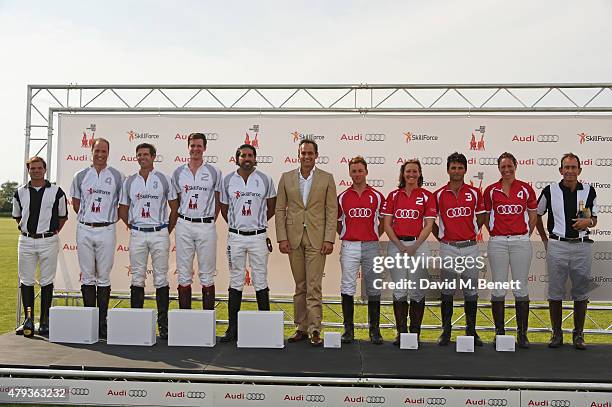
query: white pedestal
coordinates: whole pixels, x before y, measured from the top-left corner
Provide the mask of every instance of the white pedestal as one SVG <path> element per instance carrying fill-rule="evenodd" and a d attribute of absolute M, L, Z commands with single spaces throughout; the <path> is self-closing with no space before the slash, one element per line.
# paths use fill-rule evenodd
<path fill-rule="evenodd" d="M 496 335 L 496 351 L 503 352 L 514 352 L 515 350 L 515 337 L 511 335 Z"/>
<path fill-rule="evenodd" d="M 415 333 L 401 333 L 400 336 L 400 349 L 405 349 L 414 350 L 418 349 L 418 335 Z"/>
<path fill-rule="evenodd" d="M 125 309 L 115 308 L 108 311 L 107 343 L 114 345 L 128 345 L 151 346 L 156 343 L 156 322 L 157 312 L 153 309 Z"/>
<path fill-rule="evenodd" d="M 168 312 L 168 346 L 189 346 L 214 347 L 216 343 L 216 314 L 215 310 L 191 310 L 184 309 L 180 310 L 172 310 Z"/>
<path fill-rule="evenodd" d="M 472 336 L 457 336 L 456 341 L 456 351 L 459 352 L 474 352 L 474 337 Z"/>
<path fill-rule="evenodd" d="M 238 335 L 237 346 L 240 348 L 284 348 L 284 312 L 280 311 L 238 311 Z"/>
<path fill-rule="evenodd" d="M 56 306 L 50 308 L 49 317 L 49 342 L 90 344 L 98 342 L 99 338 L 99 309 L 94 307 L 84 307 Z"/>
<path fill-rule="evenodd" d="M 324 332 L 324 348 L 341 348 L 341 333 L 337 332 Z"/>

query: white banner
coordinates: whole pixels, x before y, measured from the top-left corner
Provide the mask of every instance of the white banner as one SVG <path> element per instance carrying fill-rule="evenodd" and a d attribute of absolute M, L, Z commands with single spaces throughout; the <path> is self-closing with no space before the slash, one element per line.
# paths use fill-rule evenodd
<path fill-rule="evenodd" d="M 235 169 L 234 154 L 237 147 L 246 142 L 257 147 L 259 168 L 278 182 L 281 173 L 298 167 L 297 144 L 303 138 L 313 138 L 319 145 L 319 167 L 333 173 L 339 193 L 351 185 L 347 162 L 355 155 L 363 155 L 369 163 L 369 183 L 385 194 L 396 188 L 401 163 L 408 158 L 419 158 L 423 164 L 424 188 L 434 191 L 447 182 L 446 157 L 456 150 L 468 157 L 468 173 L 465 181 L 483 189 L 500 178 L 495 161 L 503 151 L 513 152 L 519 162 L 517 178 L 530 182 L 538 194 L 544 186 L 560 180 L 559 160 L 563 153 L 572 151 L 581 158 L 583 169 L 581 180 L 597 188 L 600 215 L 598 225 L 592 232 L 595 240 L 612 242 L 611 216 L 612 200 L 610 168 L 612 164 L 612 117 L 510 116 L 463 116 L 265 115 L 81 115 L 61 114 L 59 120 L 57 182 L 67 193 L 75 172 L 91 164 L 90 144 L 93 137 L 105 137 L 111 142 L 109 163 L 128 176 L 138 170 L 135 154 L 135 145 L 146 141 L 156 145 L 158 152 L 156 168 L 168 174 L 188 160 L 187 135 L 192 132 L 204 132 L 209 139 L 205 160 L 221 168 L 223 175 Z M 75 214 L 71 212 L 69 221 L 61 235 L 61 248 L 56 289 L 78 290 L 80 286 L 75 236 Z M 612 289 L 610 270 L 612 255 L 609 245 L 600 244 L 594 247 L 593 278 L 594 290 L 590 298 L 610 300 Z M 292 295 L 294 287 L 287 256 L 280 254 L 276 245 L 268 263 L 270 288 L 273 295 Z M 113 291 L 127 291 L 130 285 L 128 248 L 130 235 L 120 224 L 112 278 Z M 219 238 L 217 246 L 217 292 L 223 292 L 228 283 L 228 269 L 225 248 L 227 226 L 221 217 L 217 223 Z M 327 258 L 323 288 L 325 296 L 338 296 L 340 283 L 339 248 L 336 243 L 334 253 Z M 530 292 L 533 299 L 543 296 L 546 277 L 542 250 L 535 249 L 530 278 Z M 170 263 L 172 290 L 176 285 L 173 236 Z M 253 293 L 247 266 L 245 279 L 247 295 Z M 270 238 L 275 241 L 274 218 L 269 227 Z M 481 297 L 486 298 L 488 294 L 482 291 Z"/>

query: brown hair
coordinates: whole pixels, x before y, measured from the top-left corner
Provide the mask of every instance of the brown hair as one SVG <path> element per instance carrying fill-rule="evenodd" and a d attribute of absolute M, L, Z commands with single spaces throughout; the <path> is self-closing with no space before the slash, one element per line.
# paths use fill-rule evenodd
<path fill-rule="evenodd" d="M 563 162 L 565 159 L 569 159 L 574 158 L 577 160 L 579 170 L 581 167 L 581 162 L 578 156 L 571 152 L 567 153 L 565 153 L 562 157 L 560 163 L 560 168 L 564 167 L 563 166 Z"/>
<path fill-rule="evenodd" d="M 504 152 L 498 157 L 497 161 L 498 167 L 503 159 L 511 159 L 514 164 L 515 168 L 517 165 L 517 161 L 514 155 L 508 152 Z"/>
<path fill-rule="evenodd" d="M 100 137 L 99 138 L 95 138 L 94 141 L 91 146 L 91 151 L 93 152 L 95 144 L 98 142 L 105 142 L 107 145 L 108 150 L 110 151 L 110 144 L 108 140 L 104 138 Z"/>
<path fill-rule="evenodd" d="M 365 159 L 361 156 L 356 156 L 351 159 L 348 164 L 349 167 L 354 164 L 363 164 L 367 172 L 367 163 Z"/>
<path fill-rule="evenodd" d="M 399 180 L 398 188 L 403 188 L 407 185 L 406 184 L 403 174 L 407 165 L 410 164 L 416 164 L 419 170 L 420 175 L 418 179 L 418 185 L 420 188 L 423 184 L 423 182 L 422 167 L 420 161 L 417 159 L 409 159 L 404 162 L 400 167 Z"/>
<path fill-rule="evenodd" d="M 36 162 L 41 162 L 43 166 L 44 169 L 46 169 L 46 163 L 44 159 L 38 156 L 33 156 L 35 157 L 32 157 L 26 161 L 26 166 L 29 171 L 30 167 L 30 164 Z"/>
<path fill-rule="evenodd" d="M 197 133 L 193 133 L 189 134 L 187 141 L 189 146 L 191 141 L 195 139 L 198 139 L 203 141 L 203 146 L 206 147 L 207 145 L 207 141 L 206 136 L 202 133 L 201 133 L 195 132 Z"/>

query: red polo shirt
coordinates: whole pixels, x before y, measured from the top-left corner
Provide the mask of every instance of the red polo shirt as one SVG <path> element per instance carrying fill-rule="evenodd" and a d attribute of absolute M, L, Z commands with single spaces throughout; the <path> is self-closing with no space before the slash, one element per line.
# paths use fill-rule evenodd
<path fill-rule="evenodd" d="M 418 237 L 423 228 L 424 218 L 436 218 L 437 214 L 435 200 L 432 193 L 418 186 L 408 195 L 404 189 L 396 189 L 389 194 L 383 206 L 382 214 L 386 216 L 392 216 L 392 227 L 395 233 L 399 237 L 404 237 L 409 236 Z"/>
<path fill-rule="evenodd" d="M 503 192 L 501 180 L 487 187 L 484 193 L 484 202 L 486 211 L 490 214 L 489 228 L 491 236 L 523 235 L 528 233 L 528 215 L 527 210 L 537 210 L 537 201 L 535 193 L 532 187 L 528 184 L 522 181 L 516 179 L 512 182 L 508 196 Z"/>
<path fill-rule="evenodd" d="M 438 237 L 443 241 L 455 241 L 476 240 L 476 236 L 478 232 L 478 227 L 475 215 L 485 213 L 484 201 L 479 189 L 464 183 L 455 194 L 448 184 L 437 190 L 434 194 L 437 206 L 439 222 L 439 232 Z"/>

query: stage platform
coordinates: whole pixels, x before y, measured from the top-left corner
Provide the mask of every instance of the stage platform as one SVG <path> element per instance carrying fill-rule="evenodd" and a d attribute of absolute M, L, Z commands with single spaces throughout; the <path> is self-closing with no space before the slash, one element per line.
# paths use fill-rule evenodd
<path fill-rule="evenodd" d="M 79 345 L 50 343 L 42 336 L 29 339 L 9 333 L 0 336 L 0 368 L 29 368 L 63 370 L 89 370 L 180 373 L 222 375 L 238 374 L 243 375 L 374 378 L 483 381 L 517 381 L 558 382 L 612 383 L 612 345 L 590 344 L 587 351 L 577 351 L 570 344 L 558 349 L 548 349 L 545 344 L 533 344 L 529 350 L 518 350 L 514 353 L 496 352 L 490 343 L 472 353 L 456 353 L 454 344 L 442 348 L 434 343 L 423 343 L 419 351 L 401 350 L 390 342 L 378 346 L 362 341 L 343 345 L 341 349 L 314 348 L 306 341 L 298 343 L 285 343 L 285 349 L 238 349 L 235 344 L 218 343 L 214 348 L 184 347 L 168 347 L 164 340 L 151 347 L 117 346 L 102 342 L 91 345 Z"/>

